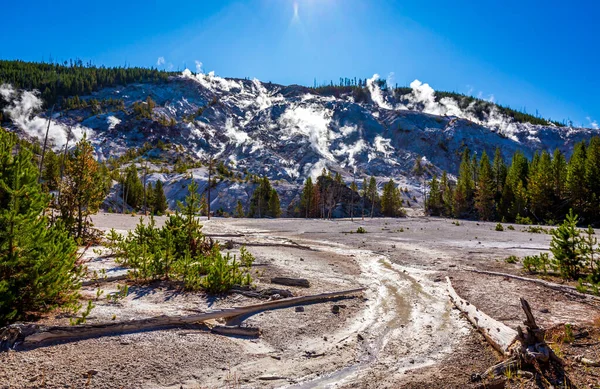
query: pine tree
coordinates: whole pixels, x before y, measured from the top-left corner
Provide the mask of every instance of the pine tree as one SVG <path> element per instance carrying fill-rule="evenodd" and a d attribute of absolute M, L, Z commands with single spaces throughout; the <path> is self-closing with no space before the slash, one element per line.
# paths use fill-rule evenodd
<path fill-rule="evenodd" d="M 245 213 L 244 211 L 242 202 L 239 200 L 238 199 L 236 207 L 235 216 L 237 218 L 243 218 L 245 217 Z"/>
<path fill-rule="evenodd" d="M 488 221 L 492 220 L 494 215 L 494 203 L 495 185 L 492 167 L 490 164 L 489 159 L 485 151 L 484 151 L 481 157 L 479 167 L 478 182 L 475 199 L 475 207 L 481 220 Z"/>
<path fill-rule="evenodd" d="M 250 217 L 259 217 L 259 218 L 268 216 L 273 217 L 278 217 L 281 213 L 279 197 L 275 189 L 272 187 L 270 182 L 266 176 L 260 179 L 250 201 L 250 209 L 248 215 Z"/>
<path fill-rule="evenodd" d="M 382 208 L 382 212 L 384 216 L 395 217 L 403 215 L 403 212 L 401 208 L 401 202 L 400 193 L 393 179 L 390 179 L 383 187 L 382 195 L 381 200 Z"/>
<path fill-rule="evenodd" d="M 439 216 L 443 214 L 444 208 L 443 202 L 442 191 L 436 175 L 435 174 L 429 184 L 429 196 L 426 202 L 426 209 L 429 215 L 434 216 Z"/>
<path fill-rule="evenodd" d="M 564 155 L 560 150 L 556 149 L 553 154 L 552 167 L 553 199 L 553 209 L 556 210 L 556 215 L 562 219 L 566 211 L 562 211 L 563 206 L 566 195 L 566 187 L 567 163 Z"/>
<path fill-rule="evenodd" d="M 168 208 L 167 198 L 164 192 L 162 180 L 158 180 L 155 185 L 153 189 L 152 202 L 152 209 L 153 213 L 161 215 L 165 213 Z"/>
<path fill-rule="evenodd" d="M 38 168 L 33 165 L 31 152 L 23 148 L 15 153 L 14 147 L 16 143 L 16 138 L 0 129 L 0 254 L 0 322 L 0 326 L 19 320 L 27 319 L 27 313 L 49 310 L 60 304 L 73 304 L 77 301 L 78 279 L 81 269 L 75 265 L 77 247 L 60 223 L 50 225 L 46 216 L 48 197 L 43 192 L 37 180 Z"/>
<path fill-rule="evenodd" d="M 572 208 L 563 223 L 557 228 L 552 230 L 552 239 L 550 245 L 550 249 L 554 257 L 554 261 L 559 271 L 564 278 L 571 279 L 575 279 L 580 273 L 583 265 L 582 260 L 581 244 L 580 232 L 576 225 L 578 221 L 578 216 L 574 214 Z"/>
<path fill-rule="evenodd" d="M 54 191 L 58 189 L 60 178 L 60 160 L 58 156 L 50 149 L 48 149 L 45 154 L 43 172 L 42 177 L 42 181 L 45 187 L 49 191 Z"/>
<path fill-rule="evenodd" d="M 547 220 L 552 218 L 553 194 L 552 162 L 550 155 L 547 151 L 543 151 L 537 162 L 531 166 L 529 173 L 528 186 L 529 206 L 531 214 L 539 220 Z"/>
<path fill-rule="evenodd" d="M 473 169 L 471 165 L 471 160 L 469 154 L 469 150 L 465 149 L 459 169 L 459 174 L 454 192 L 454 196 L 453 209 L 455 217 L 466 217 L 472 208 L 474 187 L 473 176 Z"/>
<path fill-rule="evenodd" d="M 584 191 L 587 195 L 584 219 L 597 222 L 600 218 L 600 137 L 592 137 L 587 148 L 584 174 L 586 186 Z"/>
<path fill-rule="evenodd" d="M 64 172 L 64 178 L 61 184 L 61 195 L 59 199 L 59 206 L 61 213 L 61 218 L 67 228 L 72 229 L 77 239 L 83 238 L 88 226 L 90 225 L 89 216 L 97 212 L 104 197 L 104 188 L 102 183 L 104 179 L 100 174 L 99 165 L 93 155 L 93 149 L 89 141 L 84 137 L 76 146 L 74 150 L 66 160 Z"/>
<path fill-rule="evenodd" d="M 450 217 L 454 214 L 453 209 L 454 197 L 454 193 L 452 188 L 449 182 L 446 171 L 443 171 L 442 178 L 441 177 L 440 187 L 442 194 L 442 198 L 443 208 L 442 215 L 446 217 Z"/>
<path fill-rule="evenodd" d="M 513 154 L 511 164 L 508 170 L 505 184 L 503 189 L 501 206 L 502 210 L 501 213 L 503 217 L 509 220 L 515 220 L 518 215 L 522 216 L 526 216 L 527 198 L 526 185 L 529 168 L 529 164 L 527 159 L 522 152 L 518 151 Z"/>
<path fill-rule="evenodd" d="M 499 147 L 496 148 L 492 166 L 493 178 L 495 186 L 495 196 L 496 206 L 498 206 L 503 189 L 504 184 L 506 179 L 507 172 L 507 168 L 503 158 Z"/>
<path fill-rule="evenodd" d="M 300 204 L 302 215 L 307 218 L 312 216 L 312 202 L 314 197 L 314 193 L 313 193 L 315 189 L 311 177 L 308 177 L 305 182 L 305 184 L 301 196 Z"/>
<path fill-rule="evenodd" d="M 588 194 L 585 174 L 586 170 L 586 149 L 585 142 L 583 141 L 575 145 L 573 153 L 568 164 L 566 180 L 566 190 L 569 201 L 573 210 L 577 213 L 585 212 L 586 203 Z"/>
<path fill-rule="evenodd" d="M 275 189 L 273 187 L 270 192 L 268 203 L 268 216 L 273 217 L 279 217 L 281 214 L 281 209 L 279 197 Z"/>
<path fill-rule="evenodd" d="M 203 216 L 207 216 L 208 212 L 208 206 L 207 199 L 205 194 L 202 194 L 200 201 L 200 214 Z"/>
<path fill-rule="evenodd" d="M 142 205 L 144 192 L 144 188 L 142 183 L 138 176 L 137 169 L 133 163 L 126 169 L 125 187 L 125 191 L 126 195 L 125 199 L 127 204 L 134 208 L 138 208 Z"/>

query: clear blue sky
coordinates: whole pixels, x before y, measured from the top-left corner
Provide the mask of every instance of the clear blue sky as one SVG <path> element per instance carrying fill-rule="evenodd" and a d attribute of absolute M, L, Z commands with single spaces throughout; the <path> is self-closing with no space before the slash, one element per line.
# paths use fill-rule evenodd
<path fill-rule="evenodd" d="M 371 77 L 375 72 L 384 77 L 393 72 L 398 85 L 407 85 L 415 79 L 430 83 L 434 89 L 454 91 L 487 97 L 493 95 L 497 102 L 519 108 L 557 120 L 570 119 L 577 124 L 591 126 L 591 121 L 600 122 L 600 78 L 598 74 L 600 59 L 600 4 L 595 1 L 547 1 L 387 0 L 320 0 L 172 1 L 158 0 L 53 1 L 31 0 L 27 1 L 7 1 L 3 4 L 1 58 L 37 61 L 77 58 L 99 65 L 123 65 L 156 66 L 159 56 L 166 60 L 159 68 L 195 69 L 195 61 L 202 61 L 204 71 L 214 70 L 218 75 L 232 77 L 255 77 L 263 81 L 312 85 L 315 78 L 320 82 L 347 77 Z"/>

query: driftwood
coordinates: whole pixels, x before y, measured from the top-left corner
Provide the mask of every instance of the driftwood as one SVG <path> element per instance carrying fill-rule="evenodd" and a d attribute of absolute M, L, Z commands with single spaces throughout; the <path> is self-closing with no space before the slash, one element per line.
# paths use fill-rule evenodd
<path fill-rule="evenodd" d="M 255 298 L 264 299 L 274 298 L 278 296 L 280 298 L 288 298 L 293 297 L 293 293 L 287 289 L 269 288 L 261 290 L 254 290 L 250 288 L 239 287 L 235 287 L 230 290 L 230 292 L 239 294 L 243 295 L 247 297 Z"/>
<path fill-rule="evenodd" d="M 575 362 L 577 362 L 587 366 L 596 367 L 600 367 L 600 361 L 593 360 L 583 357 L 585 356 L 579 355 L 574 358 Z"/>
<path fill-rule="evenodd" d="M 310 304 L 342 298 L 357 294 L 365 290 L 365 288 L 354 289 L 271 301 L 240 307 L 205 312 L 197 314 L 184 316 L 159 316 L 146 319 L 139 319 L 121 322 L 115 322 L 75 326 L 53 326 L 49 327 L 32 324 L 14 324 L 0 329 L 0 352 L 10 348 L 25 349 L 45 346 L 54 342 L 70 342 L 90 338 L 135 332 L 155 330 L 192 325 L 209 320 L 242 316 L 246 317 L 263 311 L 286 308 L 298 305 Z"/>
<path fill-rule="evenodd" d="M 229 240 L 233 245 L 250 247 L 277 247 L 290 248 L 308 251 L 318 251 L 312 247 L 301 245 L 296 243 L 292 244 L 278 243 L 274 243 L 252 242 L 241 242 Z"/>
<path fill-rule="evenodd" d="M 305 287 L 306 288 L 310 287 L 310 282 L 306 279 L 299 278 L 279 277 L 273 277 L 275 278 L 271 278 L 271 283 L 289 286 Z"/>
<path fill-rule="evenodd" d="M 103 284 L 113 282 L 127 280 L 129 275 L 125 274 L 121 274 L 116 276 L 102 277 L 95 279 L 90 280 L 86 280 L 82 282 L 81 286 L 89 286 Z"/>
<path fill-rule="evenodd" d="M 210 329 L 211 333 L 229 336 L 239 336 L 256 338 L 260 337 L 261 332 L 260 332 L 259 328 L 253 327 L 229 326 L 215 326 Z"/>
<path fill-rule="evenodd" d="M 600 297 L 592 295 L 579 292 L 575 287 L 564 285 L 543 280 L 513 275 L 511 274 L 472 269 L 468 270 L 475 273 L 508 278 L 537 284 L 551 289 L 583 299 L 591 299 L 596 301 L 600 301 Z"/>
<path fill-rule="evenodd" d="M 510 348 L 518 336 L 518 332 L 502 323 L 492 318 L 479 310 L 473 305 L 459 296 L 454 289 L 449 278 L 447 278 L 448 290 L 449 295 L 452 302 L 465 316 L 483 335 L 494 348 L 505 356 L 510 356 Z"/>
<path fill-rule="evenodd" d="M 471 377 L 475 381 L 484 378 L 492 378 L 500 376 L 508 370 L 516 372 L 523 366 L 532 366 L 536 368 L 551 361 L 562 367 L 563 361 L 555 355 L 551 348 L 545 342 L 545 330 L 537 325 L 530 306 L 524 298 L 520 298 L 521 305 L 526 317 L 524 330 L 519 326 L 516 331 L 483 313 L 476 307 L 460 297 L 453 288 L 450 279 L 447 277 L 449 296 L 453 303 L 484 336 L 492 346 L 502 353 L 508 359 L 498 364 L 493 366 L 482 374 L 476 374 Z"/>

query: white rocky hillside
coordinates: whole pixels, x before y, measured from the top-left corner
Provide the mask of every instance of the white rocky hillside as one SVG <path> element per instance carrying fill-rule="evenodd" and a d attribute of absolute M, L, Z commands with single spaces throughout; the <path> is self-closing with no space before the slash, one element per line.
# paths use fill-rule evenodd
<path fill-rule="evenodd" d="M 421 181 L 411 173 L 416 159 L 422 157 L 429 174 L 439 174 L 443 170 L 456 175 L 461 152 L 466 145 L 479 155 L 485 150 L 491 157 L 498 145 L 508 161 L 517 148 L 530 157 L 537 150 L 558 148 L 568 154 L 576 142 L 599 134 L 598 130 L 517 123 L 494 110 L 481 119 L 468 109 L 462 110 L 451 97 L 435 101 L 433 89 L 417 81 L 411 84 L 412 92 L 398 100 L 388 90 L 381 90 L 374 81 L 378 76 L 368 80 L 365 95 L 358 100 L 352 91 L 321 96 L 311 89 L 296 85 L 284 86 L 252 80 L 226 79 L 210 74 L 193 74 L 188 70 L 160 84 L 137 84 L 100 90 L 82 99 L 123 99 L 126 110 L 105 110 L 95 115 L 91 108 L 55 112 L 50 129 L 50 141 L 55 149 L 63 148 L 69 132 L 75 140 L 86 134 L 92 141 L 100 160 L 123 155 L 128 149 L 141 147 L 146 143 L 165 146 L 152 148 L 136 161 L 150 160 L 153 167 L 147 181 L 161 180 L 166 183 L 166 192 L 172 206 L 183 197 L 191 176 L 200 183 L 200 190 L 206 188 L 207 168 L 192 169 L 185 174 L 172 171 L 175 161 L 186 156 L 191 160 L 205 161 L 210 157 L 226 162 L 235 172 L 267 175 L 276 185 L 284 211 L 297 194 L 307 176 L 315 177 L 325 168 L 342 173 L 346 181 L 350 183 L 354 172 L 360 185 L 364 176 L 374 175 L 381 181 L 391 178 L 409 190 L 410 197 L 421 195 Z M 11 102 L 6 112 L 12 121 L 14 130 L 27 136 L 41 138 L 45 132 L 46 119 L 35 115 L 42 103 L 34 93 L 14 90 L 3 84 L 0 95 Z M 242 180 L 224 179 L 212 193 L 212 208 L 232 211 L 238 198 L 246 205 L 253 188 Z M 134 103 L 145 102 L 149 96 L 156 104 L 150 118 L 140 118 L 133 110 Z M 107 200 L 107 207 L 120 208 L 117 185 Z"/>

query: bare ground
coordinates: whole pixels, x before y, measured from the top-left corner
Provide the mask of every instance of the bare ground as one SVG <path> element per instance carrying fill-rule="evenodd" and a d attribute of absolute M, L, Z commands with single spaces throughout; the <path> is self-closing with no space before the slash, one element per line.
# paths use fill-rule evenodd
<path fill-rule="evenodd" d="M 291 308 L 260 313 L 245 320 L 244 324 L 262 328 L 260 340 L 220 336 L 193 328 L 138 333 L 93 339 L 0 355 L 0 388 L 80 388 L 193 388 L 238 387 L 453 388 L 478 387 L 468 379 L 474 373 L 480 373 L 499 360 L 498 356 L 452 307 L 446 296 L 445 277 L 449 276 L 459 294 L 493 317 L 514 328 L 522 322 L 518 297 L 528 298 L 541 325 L 558 328 L 569 322 L 588 334 L 583 347 L 560 342 L 561 351 L 567 356 L 576 351 L 591 356 L 598 355 L 600 335 L 593 322 L 599 315 L 599 307 L 531 283 L 472 273 L 471 268 L 519 274 L 519 266 L 505 263 L 503 259 L 510 255 L 521 256 L 535 254 L 549 247 L 549 235 L 524 232 L 522 225 L 499 233 L 492 223 L 461 222 L 458 226 L 446 219 L 410 218 L 404 219 L 342 220 L 335 221 L 282 219 L 277 220 L 215 219 L 205 222 L 205 232 L 222 241 L 232 240 L 234 254 L 242 243 L 257 257 L 257 286 L 268 288 L 271 276 L 290 276 L 308 278 L 311 282 L 311 288 L 290 288 L 297 296 L 364 286 L 368 288 L 361 297 L 337 302 L 306 306 L 303 313 Z M 235 294 L 217 297 L 186 293 L 169 284 L 131 285 L 129 297 L 116 303 L 109 302 L 105 296 L 116 291 L 118 282 L 101 285 L 102 295 L 97 299 L 97 286 L 85 287 L 84 296 L 96 301 L 89 322 L 99 322 L 164 315 L 175 315 L 255 303 L 254 299 Z M 134 227 L 138 219 L 130 216 L 100 214 L 93 219 L 98 228 L 125 231 Z M 574 363 L 569 371 L 575 387 L 599 385 L 600 368 L 579 368 Z M 110 258 L 88 251 L 89 269 L 114 275 L 126 273 Z M 66 324 L 69 319 L 57 313 L 40 319 L 41 323 Z M 345 305 L 338 314 L 331 313 L 332 304 Z M 360 225 L 367 230 L 366 234 L 353 234 Z M 514 382 L 519 388 L 532 383 Z"/>

